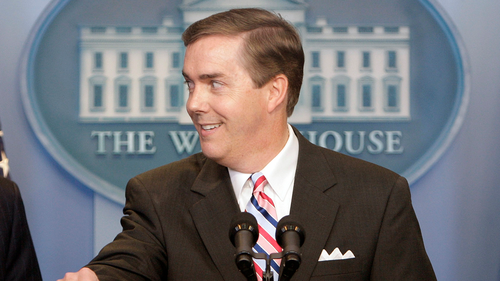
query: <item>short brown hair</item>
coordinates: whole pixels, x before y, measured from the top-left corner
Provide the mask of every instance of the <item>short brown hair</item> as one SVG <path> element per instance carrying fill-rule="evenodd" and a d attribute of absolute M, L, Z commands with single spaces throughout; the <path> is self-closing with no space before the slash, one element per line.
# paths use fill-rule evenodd
<path fill-rule="evenodd" d="M 255 85 L 260 88 L 278 74 L 284 74 L 289 80 L 287 107 L 287 115 L 291 116 L 298 101 L 303 77 L 304 55 L 299 34 L 293 26 L 279 15 L 262 9 L 255 8 L 235 9 L 224 12 L 218 13 L 194 23 L 186 29 L 182 36 L 185 47 L 201 38 L 210 35 L 220 35 L 235 36 L 243 33 L 244 47 L 243 60 Z"/>

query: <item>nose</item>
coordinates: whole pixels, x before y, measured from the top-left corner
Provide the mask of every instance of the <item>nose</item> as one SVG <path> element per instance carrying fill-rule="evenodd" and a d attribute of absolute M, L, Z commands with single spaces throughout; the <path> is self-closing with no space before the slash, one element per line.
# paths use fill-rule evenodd
<path fill-rule="evenodd" d="M 188 112 L 191 116 L 194 114 L 204 113 L 208 111 L 209 110 L 208 93 L 207 93 L 198 87 L 198 88 L 199 89 L 195 88 L 189 94 L 186 106 Z"/>

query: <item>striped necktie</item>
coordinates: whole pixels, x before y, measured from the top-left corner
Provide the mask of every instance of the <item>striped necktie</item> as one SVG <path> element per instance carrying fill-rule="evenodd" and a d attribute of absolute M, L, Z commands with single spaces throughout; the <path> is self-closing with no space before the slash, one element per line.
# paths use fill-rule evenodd
<path fill-rule="evenodd" d="M 282 252 L 282 248 L 277 244 L 275 237 L 276 228 L 278 219 L 277 218 L 275 206 L 271 198 L 264 193 L 264 186 L 269 183 L 263 174 L 259 172 L 252 175 L 251 179 L 254 185 L 253 194 L 245 210 L 255 216 L 258 223 L 259 233 L 259 237 L 257 243 L 254 247 L 254 250 L 259 253 L 265 253 L 268 255 L 278 252 Z M 255 267 L 258 278 L 258 280 L 262 280 L 263 272 L 265 272 L 266 266 L 265 260 L 261 259 L 254 259 Z M 277 259 L 271 261 L 271 269 L 273 272 L 274 280 L 278 280 L 281 259 Z"/>

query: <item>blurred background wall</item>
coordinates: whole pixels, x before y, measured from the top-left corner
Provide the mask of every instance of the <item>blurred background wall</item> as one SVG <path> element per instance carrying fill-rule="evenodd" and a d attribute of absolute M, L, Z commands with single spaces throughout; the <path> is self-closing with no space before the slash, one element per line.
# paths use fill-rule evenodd
<path fill-rule="evenodd" d="M 451 145 L 435 165 L 411 187 L 414 207 L 420 222 L 427 250 L 439 280 L 500 280 L 500 119 L 500 16 L 500 0 L 438 0 L 438 4 L 442 6 L 455 25 L 465 44 L 471 71 L 471 86 L 470 101 L 464 123 Z M 49 4 L 49 0 L 0 0 L 0 119 L 4 135 L 4 142 L 10 162 L 11 175 L 21 188 L 31 231 L 44 279 L 53 280 L 60 278 L 68 271 L 76 271 L 93 257 L 95 243 L 98 248 L 108 237 L 93 238 L 97 228 L 110 227 L 108 235 L 112 237 L 119 226 L 117 218 L 121 211 L 121 206 L 98 195 L 69 175 L 46 151 L 34 134 L 26 118 L 21 99 L 18 80 L 18 67 L 22 49 L 31 29 L 45 7 Z M 95 205 L 109 216 L 95 220 Z"/>

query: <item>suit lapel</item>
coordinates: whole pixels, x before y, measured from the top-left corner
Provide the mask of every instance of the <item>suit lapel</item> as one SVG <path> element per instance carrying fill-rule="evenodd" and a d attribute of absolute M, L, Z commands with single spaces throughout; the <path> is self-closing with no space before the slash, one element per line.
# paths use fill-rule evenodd
<path fill-rule="evenodd" d="M 300 268 L 294 276 L 293 280 L 309 280 L 316 265 L 321 252 L 324 248 L 331 232 L 335 219 L 340 204 L 324 193 L 335 185 L 336 180 L 330 167 L 320 149 L 308 141 L 294 128 L 299 141 L 299 157 L 295 179 L 292 203 L 290 213 L 304 228 L 306 232 L 306 238 L 302 250 L 302 262 Z M 229 225 L 232 218 L 239 210 L 227 169 L 207 159 L 198 177 L 192 187 L 192 191 L 205 196 L 193 205 L 190 210 L 192 218 L 203 242 L 217 268 L 225 280 L 244 280 L 243 275 L 239 272 L 234 264 L 234 254 L 235 250 L 228 237 Z"/>
<path fill-rule="evenodd" d="M 234 256 L 235 250 L 228 237 L 229 226 L 232 218 L 239 210 L 230 179 L 226 168 L 221 166 L 210 160 L 207 160 L 195 182 L 191 190 L 204 196 L 204 197 L 193 205 L 190 210 L 192 218 L 202 240 L 212 259 L 222 276 L 227 280 L 241 280 L 244 276 L 238 271 L 234 261 Z"/>
<path fill-rule="evenodd" d="M 290 215 L 294 217 L 304 228 L 306 235 L 305 241 L 302 250 L 302 262 L 300 267 L 294 276 L 294 280 L 309 280 L 312 273 L 316 265 L 321 252 L 324 248 L 331 232 L 335 219 L 340 204 L 324 193 L 336 184 L 336 180 L 330 167 L 320 149 L 307 141 L 301 134 L 296 131 L 296 134 L 299 140 L 299 156 L 297 169 L 295 179 Z"/>

